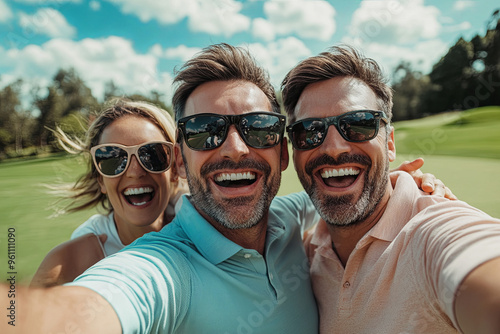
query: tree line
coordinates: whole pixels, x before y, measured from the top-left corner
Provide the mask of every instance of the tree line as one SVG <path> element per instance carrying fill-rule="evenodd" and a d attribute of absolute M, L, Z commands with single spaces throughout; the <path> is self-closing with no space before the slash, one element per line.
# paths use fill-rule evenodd
<path fill-rule="evenodd" d="M 430 73 L 426 74 L 413 70 L 409 62 L 401 62 L 392 72 L 392 84 L 394 91 L 393 121 L 414 119 L 450 110 L 462 110 L 489 105 L 500 105 L 500 10 L 495 10 L 486 24 L 487 30 L 484 36 L 477 35 L 468 41 L 461 37 L 433 67 Z M 24 82 L 20 79 L 4 87 L 0 92 L 0 160 L 28 155 L 36 155 L 42 152 L 61 150 L 54 142 L 51 130 L 58 125 L 71 134 L 82 135 L 93 111 L 101 110 L 102 105 L 92 94 L 91 90 L 73 69 L 59 69 L 42 95 L 42 87 L 34 87 L 29 94 L 31 100 L 28 109 L 22 102 Z M 126 96 L 131 99 L 151 102 L 167 110 L 172 109 L 162 102 L 160 93 L 152 91 L 149 96 L 136 95 Z M 119 89 L 111 80 L 105 87 L 104 100 L 119 94 Z"/>
<path fill-rule="evenodd" d="M 470 41 L 460 38 L 434 66 L 429 74 L 425 75 L 418 71 L 414 71 L 409 63 L 405 62 L 400 63 L 394 70 L 392 79 L 394 92 L 393 120 L 397 121 L 420 118 L 426 116 L 452 110 L 462 110 L 491 105 L 500 105 L 500 10 L 495 10 L 486 24 L 486 32 L 484 36 L 476 35 Z"/>

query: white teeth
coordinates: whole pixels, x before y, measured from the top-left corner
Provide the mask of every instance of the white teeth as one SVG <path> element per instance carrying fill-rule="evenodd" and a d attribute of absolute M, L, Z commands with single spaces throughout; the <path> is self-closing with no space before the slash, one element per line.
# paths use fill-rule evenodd
<path fill-rule="evenodd" d="M 126 196 L 133 195 L 138 195 L 146 193 L 152 193 L 153 191 L 154 190 L 150 187 L 142 187 L 140 188 L 129 188 L 125 190 L 124 195 L 128 195 Z"/>
<path fill-rule="evenodd" d="M 244 179 L 248 180 L 252 180 L 256 178 L 255 174 L 251 172 L 248 172 L 244 173 L 223 173 L 218 175 L 215 179 L 218 182 L 227 181 L 231 181 L 244 180 Z"/>
<path fill-rule="evenodd" d="M 347 176 L 351 175 L 354 176 L 359 174 L 361 172 L 357 169 L 353 168 L 341 168 L 339 169 L 324 169 L 321 174 L 321 177 L 324 178 L 336 177 Z"/>

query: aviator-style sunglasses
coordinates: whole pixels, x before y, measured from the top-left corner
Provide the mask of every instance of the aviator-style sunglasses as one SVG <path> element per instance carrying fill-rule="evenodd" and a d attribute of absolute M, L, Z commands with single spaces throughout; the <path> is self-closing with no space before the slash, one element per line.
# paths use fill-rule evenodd
<path fill-rule="evenodd" d="M 328 132 L 328 128 L 332 125 L 334 125 L 343 138 L 347 141 L 352 142 L 363 142 L 368 141 L 376 137 L 378 133 L 380 125 L 380 120 L 384 121 L 387 125 L 388 121 L 386 114 L 382 111 L 362 110 L 351 111 L 341 115 L 323 118 L 307 118 L 293 123 L 287 127 L 288 134 L 294 148 L 298 150 L 309 150 L 317 147 L 322 144 Z"/>
<path fill-rule="evenodd" d="M 211 113 L 202 113 L 189 116 L 179 119 L 177 123 L 178 127 L 182 133 L 184 140 L 189 148 L 201 151 L 214 149 L 220 146 L 226 139 L 230 125 L 234 124 L 240 136 L 247 145 L 254 148 L 269 148 L 275 146 L 280 143 L 284 133 L 286 118 L 282 115 L 270 112 L 251 112 L 239 115 L 223 115 Z"/>
<path fill-rule="evenodd" d="M 132 146 L 126 146 L 119 144 L 103 144 L 92 147 L 90 151 L 97 170 L 101 175 L 108 177 L 117 177 L 123 174 L 127 169 L 130 164 L 131 156 L 135 155 L 141 166 L 150 173 L 162 173 L 169 169 L 172 163 L 173 147 L 172 143 L 164 141 L 154 141 Z"/>

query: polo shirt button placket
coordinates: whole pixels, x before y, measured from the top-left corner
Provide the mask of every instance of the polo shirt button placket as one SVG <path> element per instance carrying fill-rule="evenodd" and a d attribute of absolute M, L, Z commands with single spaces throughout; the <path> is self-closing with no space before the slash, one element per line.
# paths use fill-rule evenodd
<path fill-rule="evenodd" d="M 350 283 L 349 281 L 345 281 L 343 285 L 344 288 L 349 288 L 351 284 Z"/>

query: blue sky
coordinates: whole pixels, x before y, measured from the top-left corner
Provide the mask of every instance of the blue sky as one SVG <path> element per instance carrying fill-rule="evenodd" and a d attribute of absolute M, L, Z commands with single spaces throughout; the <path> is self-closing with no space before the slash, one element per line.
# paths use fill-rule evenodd
<path fill-rule="evenodd" d="M 366 0 L 360 1 L 332 0 L 328 1 L 286 0 L 269 1 L 255 0 L 92 0 L 0 0 L 0 88 L 21 77 L 26 83 L 26 92 L 32 84 L 46 86 L 59 68 L 75 68 L 98 99 L 102 99 L 105 83 L 111 80 L 126 93 L 148 94 L 152 89 L 161 92 L 167 105 L 171 97 L 173 70 L 207 45 L 223 42 L 248 47 L 257 59 L 270 73 L 273 82 L 277 87 L 289 69 L 302 59 L 320 52 L 335 44 L 344 43 L 354 45 L 381 64 L 388 75 L 401 60 L 411 62 L 415 68 L 427 73 L 461 35 L 468 40 L 476 34 L 484 34 L 486 23 L 495 9 L 500 8 L 497 1 L 484 0 L 470 1 L 444 0 L 439 1 L 421 0 Z"/>

